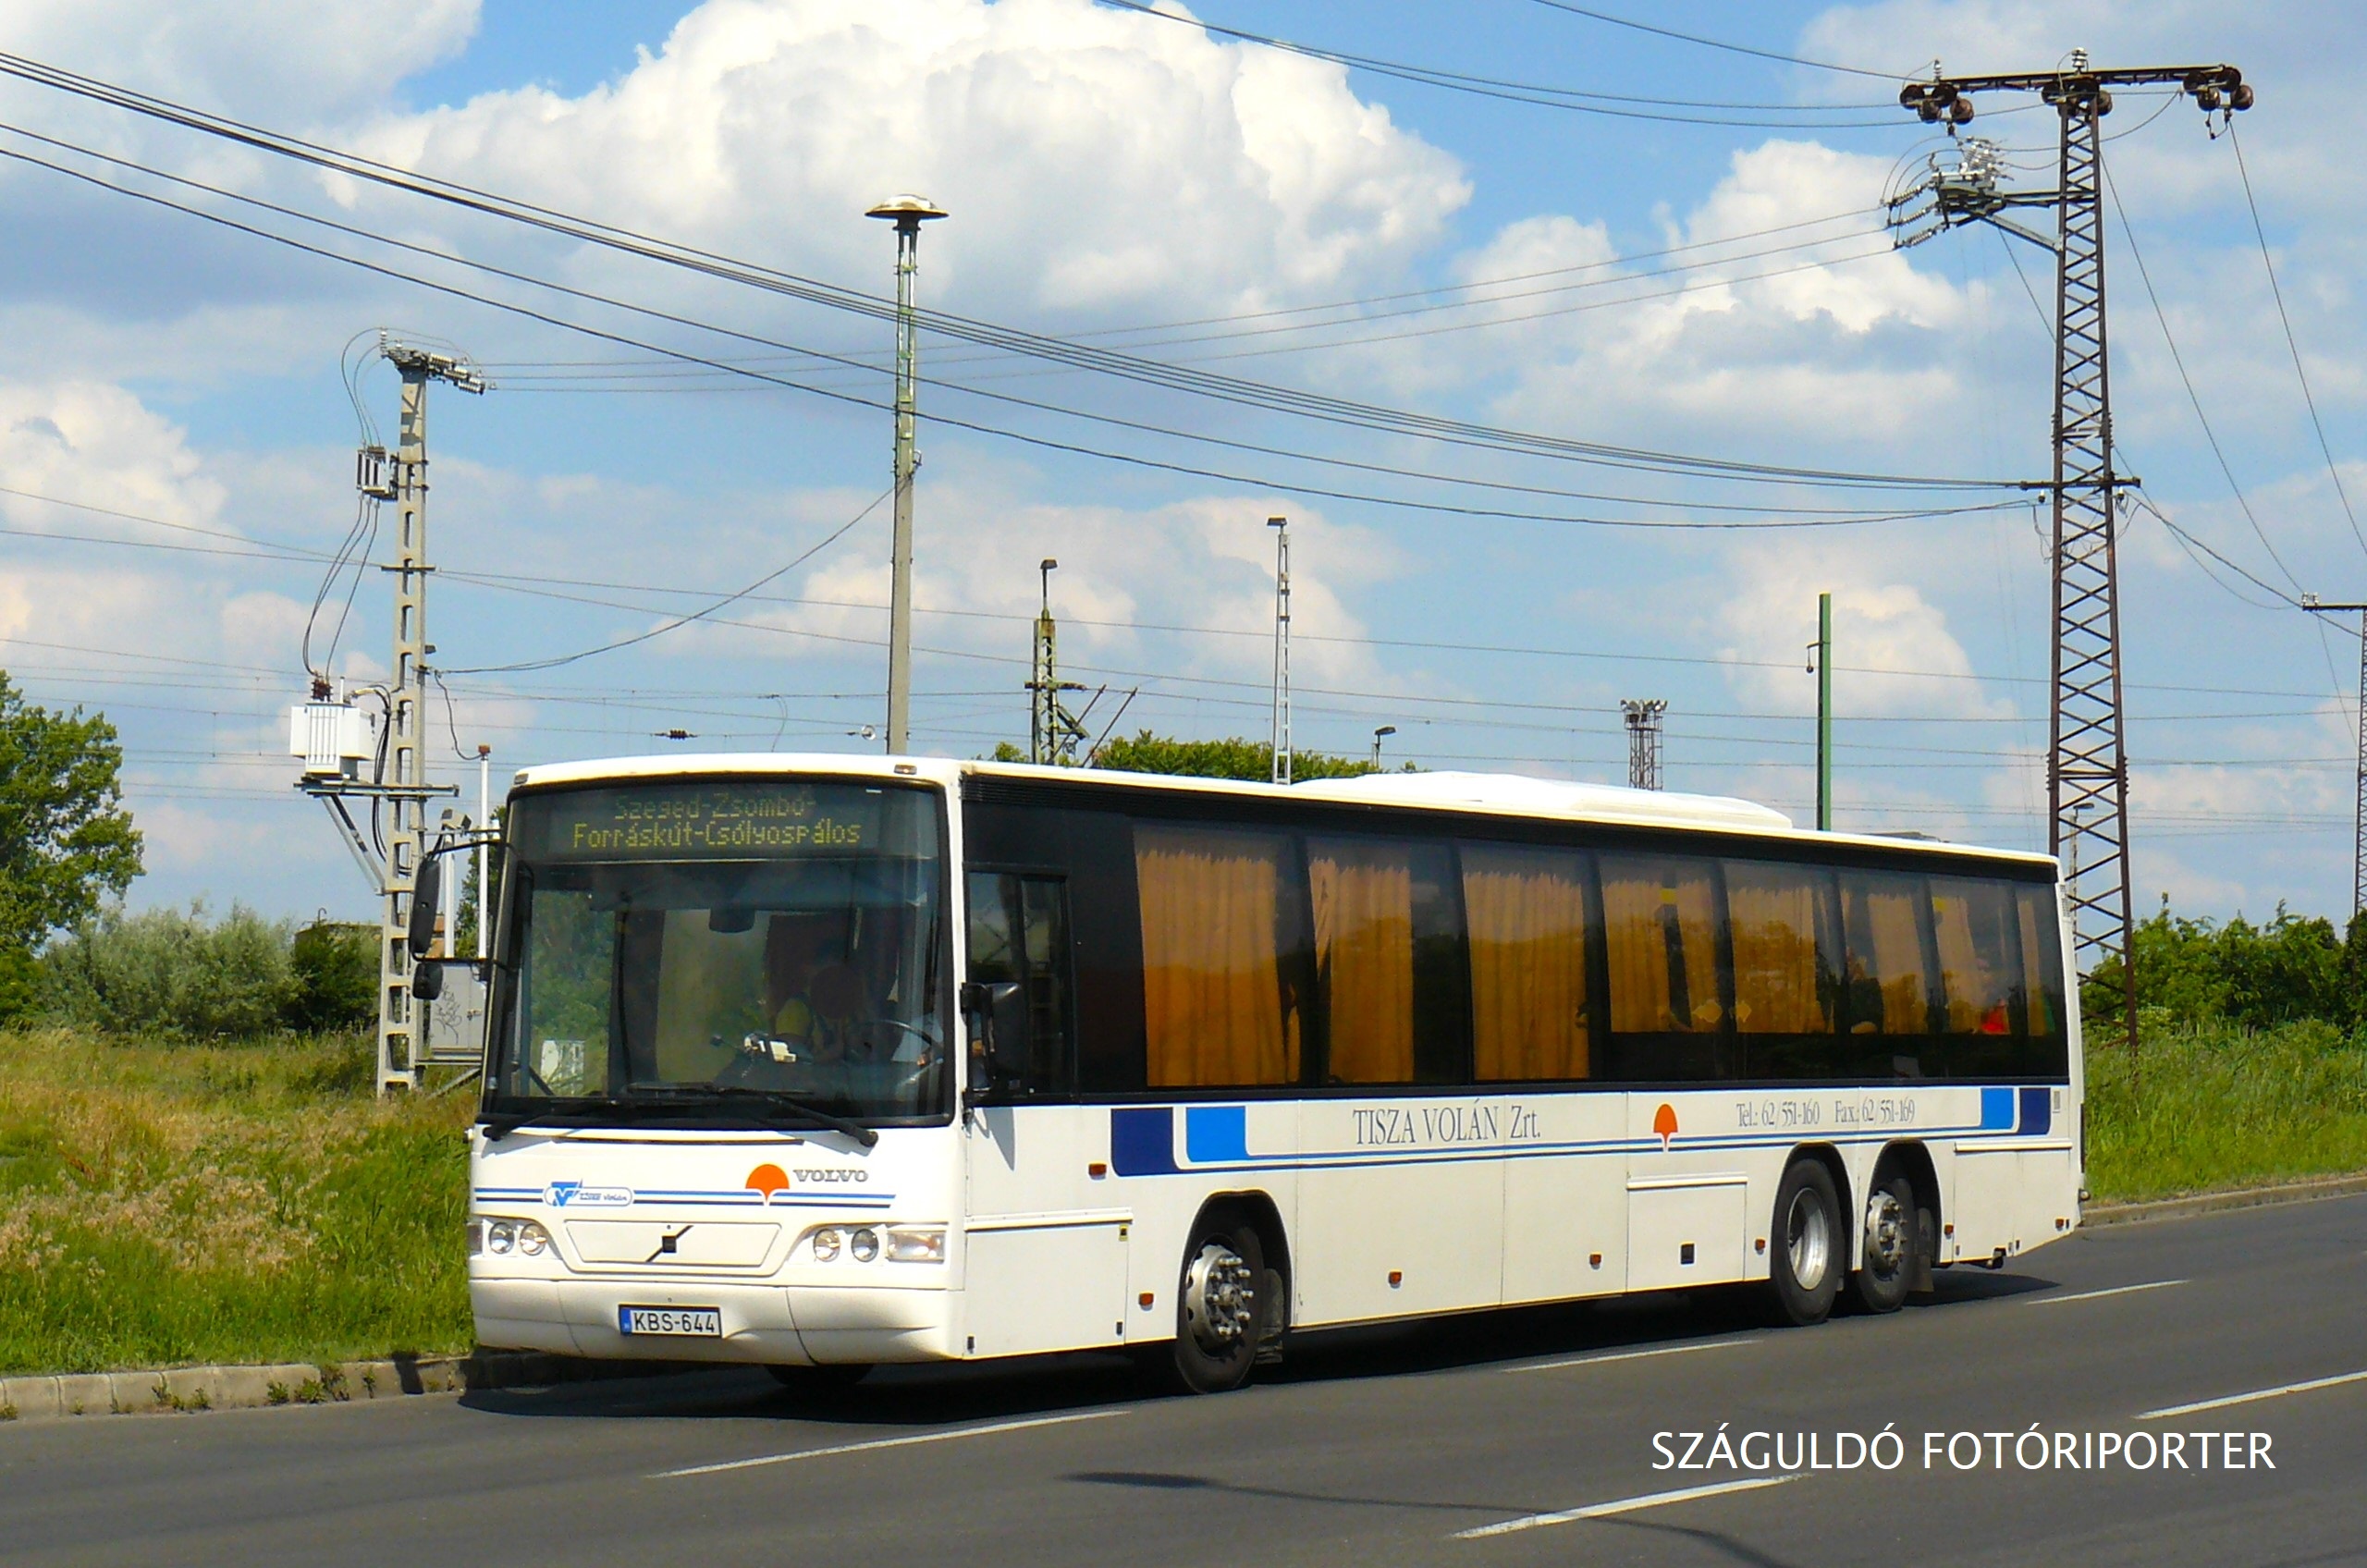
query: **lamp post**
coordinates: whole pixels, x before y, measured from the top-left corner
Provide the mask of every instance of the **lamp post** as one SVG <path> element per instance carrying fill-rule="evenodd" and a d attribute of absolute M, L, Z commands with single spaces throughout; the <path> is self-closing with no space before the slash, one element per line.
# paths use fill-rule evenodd
<path fill-rule="evenodd" d="M 1371 767 L 1374 772 L 1380 771 L 1383 739 L 1398 732 L 1394 725 L 1384 725 L 1375 729 L 1373 735 Z"/>
<path fill-rule="evenodd" d="M 894 494 L 887 736 L 886 750 L 892 754 L 909 751 L 914 478 L 919 460 L 915 446 L 916 405 L 916 337 L 914 294 L 920 224 L 949 215 L 924 197 L 903 193 L 868 209 L 866 216 L 894 222 L 897 236 L 896 272 L 897 294 L 894 413 Z"/>

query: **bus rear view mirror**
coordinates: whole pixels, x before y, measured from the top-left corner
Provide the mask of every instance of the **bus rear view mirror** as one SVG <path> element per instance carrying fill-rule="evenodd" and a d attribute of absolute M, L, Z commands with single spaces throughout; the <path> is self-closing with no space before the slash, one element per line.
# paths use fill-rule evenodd
<path fill-rule="evenodd" d="M 438 998 L 443 988 L 444 966 L 440 961 L 427 960 L 415 962 L 411 979 L 410 988 L 412 998 L 423 1002 L 431 1002 Z"/>
<path fill-rule="evenodd" d="M 435 925 L 440 903 L 441 857 L 431 853 L 422 859 L 417 870 L 410 908 L 407 941 L 409 951 L 414 962 L 425 958 L 433 949 L 435 937 Z"/>
<path fill-rule="evenodd" d="M 973 1040 L 980 1042 L 990 1080 L 1004 1083 L 1023 1080 L 1028 1075 L 1031 1055 L 1029 1021 L 1024 987 L 1017 982 L 970 982 L 963 986 L 963 1011 L 969 1019 Z"/>

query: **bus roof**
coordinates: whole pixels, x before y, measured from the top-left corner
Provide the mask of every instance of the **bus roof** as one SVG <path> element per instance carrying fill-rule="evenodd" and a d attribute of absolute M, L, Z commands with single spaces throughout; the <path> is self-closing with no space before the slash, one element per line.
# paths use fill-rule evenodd
<path fill-rule="evenodd" d="M 824 775 L 924 781 L 952 790 L 967 776 L 1159 791 L 1329 802 L 1630 826 L 1689 828 L 1755 837 L 2005 859 L 2055 867 L 2052 855 L 1954 843 L 1926 837 L 1816 832 L 1799 827 L 1785 815 L 1757 802 L 1735 798 L 1541 778 L 1517 774 L 1442 771 L 1377 774 L 1312 780 L 1292 786 L 1179 776 L 938 758 L 824 753 L 731 753 L 629 757 L 531 766 L 513 775 L 516 788 L 535 788 L 659 778 Z"/>

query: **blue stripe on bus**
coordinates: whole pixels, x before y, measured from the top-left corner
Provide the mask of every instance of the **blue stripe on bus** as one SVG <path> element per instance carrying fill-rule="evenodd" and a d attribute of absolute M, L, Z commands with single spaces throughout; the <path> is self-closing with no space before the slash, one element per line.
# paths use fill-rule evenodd
<path fill-rule="evenodd" d="M 2018 1131 L 2025 1136 L 2045 1135 L 2051 1129 L 2051 1090 L 2045 1087 L 2024 1087 L 2019 1090 L 2020 1122 Z"/>
<path fill-rule="evenodd" d="M 2015 1091 L 2008 1087 L 1982 1087 L 1981 1092 L 1981 1114 L 1980 1130 L 1983 1132 L 2011 1132 L 2015 1126 Z"/>
<path fill-rule="evenodd" d="M 1247 1161 L 1245 1106 L 1193 1106 L 1184 1109 L 1186 1158 L 1194 1163 Z"/>
<path fill-rule="evenodd" d="M 1121 1176 L 1171 1174 L 1179 1171 L 1174 1158 L 1173 1109 L 1165 1107 L 1153 1109 L 1112 1109 L 1110 1134 L 1112 1168 Z"/>

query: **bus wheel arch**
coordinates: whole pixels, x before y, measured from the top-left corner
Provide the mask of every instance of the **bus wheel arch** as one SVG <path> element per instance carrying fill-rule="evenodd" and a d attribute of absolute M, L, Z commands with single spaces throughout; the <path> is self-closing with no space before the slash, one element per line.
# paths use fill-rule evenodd
<path fill-rule="evenodd" d="M 1770 1297 L 1780 1319 L 1797 1326 L 1814 1325 L 1829 1316 L 1849 1265 L 1849 1239 L 1841 1193 L 1845 1188 L 1832 1166 L 1838 1155 L 1829 1148 L 1811 1146 L 1795 1149 L 1776 1187 L 1770 1238 Z"/>

